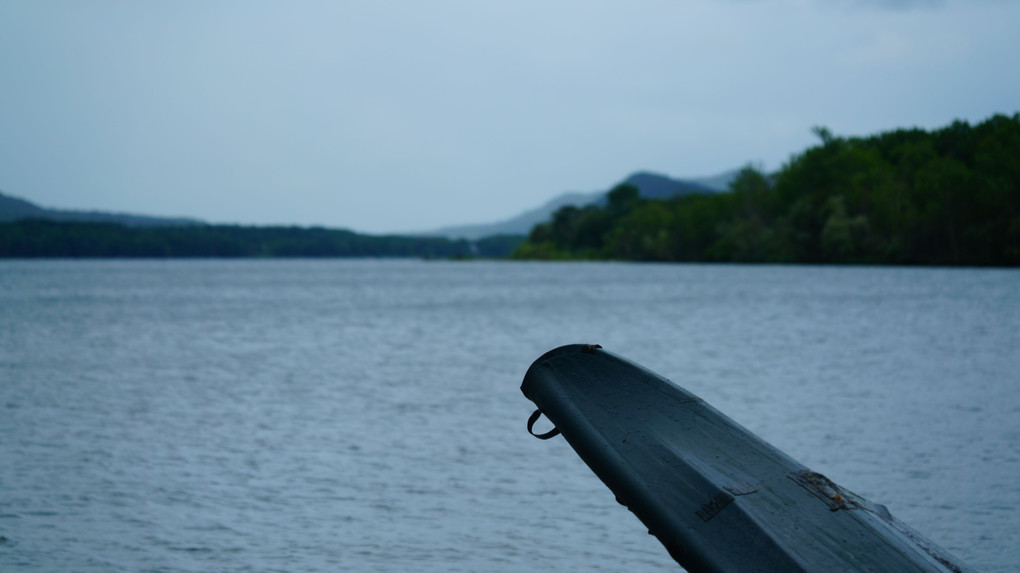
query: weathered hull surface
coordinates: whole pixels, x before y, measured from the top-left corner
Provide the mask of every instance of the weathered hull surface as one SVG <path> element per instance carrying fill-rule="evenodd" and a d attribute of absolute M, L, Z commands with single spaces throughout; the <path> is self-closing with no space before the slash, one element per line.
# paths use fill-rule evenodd
<path fill-rule="evenodd" d="M 529 368 L 520 389 L 556 427 L 583 460 L 662 543 L 679 564 L 691 572 L 708 571 L 970 571 L 966 566 L 890 515 L 884 506 L 872 503 L 814 473 L 690 393 L 655 374 L 593 345 L 572 345 L 551 350 Z"/>

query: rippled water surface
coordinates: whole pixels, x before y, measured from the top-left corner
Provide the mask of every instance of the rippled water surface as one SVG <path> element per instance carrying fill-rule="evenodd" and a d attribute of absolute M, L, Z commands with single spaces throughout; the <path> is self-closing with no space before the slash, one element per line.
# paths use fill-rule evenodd
<path fill-rule="evenodd" d="M 270 261 L 0 261 L 0 537 L 0 570 L 7 571 L 667 571 L 678 569 L 659 544 L 559 438 L 543 443 L 528 436 L 523 425 L 533 406 L 518 391 L 525 369 L 543 352 L 565 343 L 596 342 L 677 382 L 808 466 L 871 500 L 886 504 L 894 514 L 982 571 L 1011 571 L 1020 555 L 1020 271 L 998 270 L 376 261 Z"/>

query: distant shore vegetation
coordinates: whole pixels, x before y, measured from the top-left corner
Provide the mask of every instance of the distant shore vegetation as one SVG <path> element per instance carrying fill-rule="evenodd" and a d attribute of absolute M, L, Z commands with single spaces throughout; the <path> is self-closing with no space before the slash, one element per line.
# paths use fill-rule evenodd
<path fill-rule="evenodd" d="M 321 257 L 440 258 L 445 259 L 506 258 L 521 241 L 522 237 L 498 236 L 472 241 L 432 237 L 386 236 L 363 235 L 351 231 L 321 228 L 213 225 L 161 226 L 129 226 L 112 223 L 64 222 L 31 219 L 0 224 L 0 258 L 190 258 L 213 257 L 228 258 Z"/>
<path fill-rule="evenodd" d="M 960 120 L 939 130 L 901 129 L 867 137 L 838 137 L 822 126 L 814 130 L 821 142 L 792 158 L 777 172 L 769 175 L 751 164 L 742 170 L 725 193 L 686 194 L 664 200 L 642 199 L 636 186 L 620 185 L 609 192 L 605 201 L 582 207 L 566 206 L 556 211 L 550 221 L 535 226 L 528 236 L 495 236 L 472 241 L 434 237 L 364 235 L 339 229 L 190 224 L 141 226 L 117 223 L 24 219 L 0 224 L 0 258 L 393 257 L 436 259 L 607 260 L 686 262 L 1020 266 L 1020 113 L 1010 116 L 996 115 L 974 126 Z"/>
<path fill-rule="evenodd" d="M 752 166 L 744 168 L 726 193 L 689 195 L 667 200 L 641 200 L 635 187 L 623 185 L 612 190 L 605 205 L 560 208 L 549 222 L 536 226 L 512 256 L 517 259 L 602 259 L 651 261 L 1008 266 L 1020 266 L 1020 113 L 1012 116 L 996 115 L 975 126 L 959 121 L 939 130 L 902 129 L 868 137 L 836 137 L 826 128 L 814 128 L 821 143 L 794 157 L 773 175 Z"/>

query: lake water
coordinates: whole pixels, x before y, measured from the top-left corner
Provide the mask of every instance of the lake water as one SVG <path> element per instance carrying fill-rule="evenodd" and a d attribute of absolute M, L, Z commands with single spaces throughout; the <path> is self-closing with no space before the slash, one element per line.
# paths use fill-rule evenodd
<path fill-rule="evenodd" d="M 518 390 L 529 363 L 553 346 L 593 341 L 668 377 L 816 471 L 876 502 L 979 570 L 1014 571 L 1020 549 L 1020 270 L 324 260 L 201 261 L 0 261 L 0 537 L 0 570 L 102 572 L 177 571 L 673 571 L 679 567 L 562 440 L 536 441 L 524 429 L 533 406 Z"/>

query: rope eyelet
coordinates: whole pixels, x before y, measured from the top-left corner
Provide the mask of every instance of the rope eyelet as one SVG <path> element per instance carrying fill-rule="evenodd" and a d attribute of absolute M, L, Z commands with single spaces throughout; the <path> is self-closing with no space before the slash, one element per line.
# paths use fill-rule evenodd
<path fill-rule="evenodd" d="M 560 431 L 555 427 L 551 430 L 545 433 L 537 434 L 532 430 L 535 423 L 540 417 L 542 413 L 540 409 L 536 409 L 531 415 L 528 420 L 527 427 L 529 433 L 535 437 L 542 440 L 547 440 L 560 434 Z"/>

